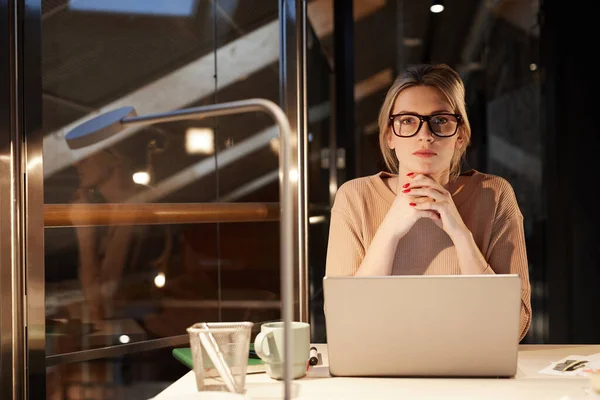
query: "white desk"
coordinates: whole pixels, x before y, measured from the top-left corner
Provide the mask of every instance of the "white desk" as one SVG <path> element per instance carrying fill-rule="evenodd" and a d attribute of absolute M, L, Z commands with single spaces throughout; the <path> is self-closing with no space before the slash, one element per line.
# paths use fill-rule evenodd
<path fill-rule="evenodd" d="M 577 377 L 560 377 L 537 373 L 550 363 L 570 355 L 588 355 L 600 353 L 600 345 L 521 345 L 519 351 L 518 371 L 516 377 L 498 379 L 476 378 L 472 379 L 454 378 L 344 378 L 330 377 L 326 369 L 321 369 L 321 376 L 310 376 L 300 379 L 294 380 L 292 388 L 295 393 L 295 399 L 344 399 L 348 400 L 357 399 L 452 399 L 461 400 L 478 399 L 493 400 L 497 399 L 508 400 L 585 400 L 600 399 L 589 390 L 589 378 Z M 247 396 L 252 399 L 282 399 L 283 383 L 271 379 L 264 373 L 247 375 Z M 185 395 L 196 393 L 195 375 L 190 371 L 158 395 L 154 399 L 186 399 Z M 318 351 L 322 353 L 324 365 L 328 363 L 325 344 L 317 344 Z"/>

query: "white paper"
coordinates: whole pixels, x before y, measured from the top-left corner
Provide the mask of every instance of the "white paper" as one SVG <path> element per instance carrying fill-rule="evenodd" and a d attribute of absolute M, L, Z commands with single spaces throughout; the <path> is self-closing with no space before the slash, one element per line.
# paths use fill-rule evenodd
<path fill-rule="evenodd" d="M 600 353 L 585 356 L 583 355 L 570 355 L 564 358 L 551 363 L 546 367 L 539 371 L 540 374 L 554 375 L 559 376 L 588 376 L 591 370 L 600 370 Z M 567 360 L 584 360 L 588 361 L 584 366 L 577 369 L 573 371 L 562 371 L 554 370 L 554 367 L 558 364 L 563 363 Z"/>

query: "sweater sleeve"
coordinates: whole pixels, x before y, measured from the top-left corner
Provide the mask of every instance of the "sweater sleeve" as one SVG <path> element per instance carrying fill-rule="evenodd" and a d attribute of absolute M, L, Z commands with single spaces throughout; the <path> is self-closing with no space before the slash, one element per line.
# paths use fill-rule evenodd
<path fill-rule="evenodd" d="M 486 258 L 488 262 L 487 272 L 499 274 L 518 274 L 522 282 L 521 290 L 520 341 L 525 337 L 530 327 L 532 318 L 530 281 L 523 223 L 523 217 L 518 207 L 516 199 L 512 190 L 508 190 L 507 195 L 500 207 L 501 212 L 494 223 L 491 236 L 490 244 Z"/>
<path fill-rule="evenodd" d="M 351 217 L 352 214 L 349 201 L 350 197 L 346 189 L 343 184 L 338 190 L 333 207 L 332 206 L 328 244 L 326 262 L 326 276 L 353 276 L 360 266 L 365 255 L 365 250 L 358 227 L 357 221 Z"/>

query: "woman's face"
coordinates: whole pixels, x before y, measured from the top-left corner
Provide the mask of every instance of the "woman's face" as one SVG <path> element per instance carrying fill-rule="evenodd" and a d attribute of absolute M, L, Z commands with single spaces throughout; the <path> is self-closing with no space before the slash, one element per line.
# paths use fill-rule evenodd
<path fill-rule="evenodd" d="M 79 184 L 81 188 L 89 189 L 97 186 L 108 178 L 113 173 L 115 161 L 113 156 L 103 151 L 91 155 L 81 160 L 75 164 L 79 178 Z"/>
<path fill-rule="evenodd" d="M 448 174 L 453 155 L 464 144 L 459 131 L 456 135 L 449 137 L 438 137 L 431 132 L 427 123 L 424 121 L 417 134 L 411 137 L 399 137 L 394 134 L 390 125 L 387 135 L 388 146 L 395 151 L 399 164 L 399 172 L 400 176 L 410 172 L 425 174 L 435 178 Z M 442 92 L 438 88 L 427 86 L 415 86 L 404 90 L 397 96 L 391 114 L 408 113 L 414 113 L 423 116 L 439 113 L 454 113 L 454 111 L 446 100 Z"/>

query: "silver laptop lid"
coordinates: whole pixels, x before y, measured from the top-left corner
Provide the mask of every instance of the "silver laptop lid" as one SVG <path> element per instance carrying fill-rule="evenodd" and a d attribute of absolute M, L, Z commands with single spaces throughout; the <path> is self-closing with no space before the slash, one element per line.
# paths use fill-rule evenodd
<path fill-rule="evenodd" d="M 323 280 L 328 351 L 331 374 L 339 376 L 512 376 L 516 375 L 519 333 L 521 279 L 515 274 L 497 275 L 473 275 L 358 277 L 327 277 Z"/>

